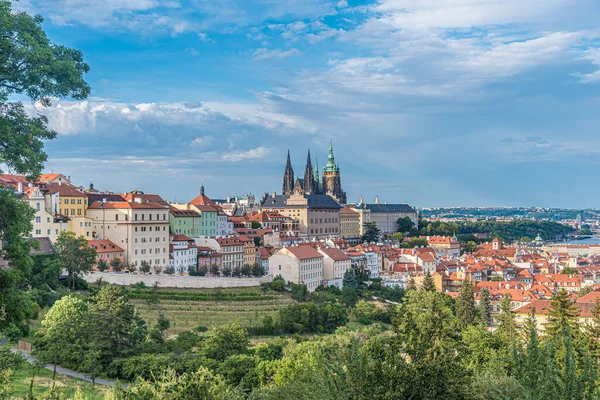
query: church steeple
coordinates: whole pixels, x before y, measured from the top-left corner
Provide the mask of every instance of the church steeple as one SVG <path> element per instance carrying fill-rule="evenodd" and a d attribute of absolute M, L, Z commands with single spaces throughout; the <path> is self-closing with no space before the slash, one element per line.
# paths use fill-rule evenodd
<path fill-rule="evenodd" d="M 335 160 L 333 152 L 332 140 L 330 138 L 330 145 L 328 158 L 328 162 L 324 169 L 324 172 L 339 172 L 339 167 L 335 164 Z"/>
<path fill-rule="evenodd" d="M 304 192 L 307 194 L 315 194 L 315 187 L 314 176 L 311 159 L 310 154 L 310 148 L 308 151 L 306 167 L 305 166 L 304 181 L 303 180 L 304 188 Z"/>
<path fill-rule="evenodd" d="M 320 182 L 319 171 L 318 156 L 314 157 L 316 158 L 314 173 L 314 177 L 315 191 L 316 194 L 321 194 L 321 186 Z"/>
<path fill-rule="evenodd" d="M 288 151 L 286 167 L 284 173 L 282 193 L 284 195 L 289 195 L 292 193 L 294 185 L 294 173 L 291 162 L 289 149 Z"/>

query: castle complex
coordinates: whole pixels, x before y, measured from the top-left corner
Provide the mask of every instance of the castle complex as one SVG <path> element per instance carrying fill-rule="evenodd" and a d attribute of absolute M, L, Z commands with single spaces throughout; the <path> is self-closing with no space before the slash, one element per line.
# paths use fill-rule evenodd
<path fill-rule="evenodd" d="M 314 169 L 311 160 L 310 149 L 308 153 L 306 166 L 303 180 L 298 177 L 295 181 L 293 168 L 291 164 L 290 154 L 288 150 L 287 162 L 284 173 L 282 195 L 291 195 L 295 189 L 299 190 L 308 195 L 319 194 L 325 194 L 330 196 L 340 203 L 344 205 L 347 201 L 346 193 L 342 190 L 339 164 L 335 165 L 332 143 L 330 142 L 329 152 L 327 165 L 323 168 L 322 177 L 322 182 L 319 178 L 319 173 L 318 158 L 316 161 Z"/>

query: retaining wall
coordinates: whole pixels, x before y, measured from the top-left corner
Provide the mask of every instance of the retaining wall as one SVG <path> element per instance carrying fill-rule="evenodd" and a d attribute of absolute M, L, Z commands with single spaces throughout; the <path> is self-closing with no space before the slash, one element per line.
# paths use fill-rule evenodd
<path fill-rule="evenodd" d="M 146 274 L 109 273 L 93 272 L 82 277 L 89 283 L 95 283 L 99 280 L 112 284 L 125 285 L 132 285 L 142 281 L 147 286 L 154 286 L 157 282 L 159 287 L 184 288 L 206 288 L 247 287 L 258 286 L 263 283 L 272 282 L 272 275 L 258 278 L 206 277 L 160 275 Z"/>

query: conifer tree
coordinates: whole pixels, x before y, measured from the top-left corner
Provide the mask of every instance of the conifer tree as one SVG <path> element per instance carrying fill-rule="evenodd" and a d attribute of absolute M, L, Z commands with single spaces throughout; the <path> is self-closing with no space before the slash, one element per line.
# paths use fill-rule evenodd
<path fill-rule="evenodd" d="M 514 341 L 517 337 L 517 327 L 514 315 L 512 311 L 511 302 L 511 297 L 509 294 L 505 294 L 500 304 L 500 313 L 498 316 L 498 327 L 495 333 L 499 336 L 508 347 L 512 347 L 514 345 Z"/>
<path fill-rule="evenodd" d="M 459 298 L 458 299 L 456 307 L 456 314 L 458 326 L 461 330 L 474 323 L 476 318 L 476 311 L 474 301 L 474 294 L 473 283 L 469 279 L 465 279 L 462 284 Z"/>
<path fill-rule="evenodd" d="M 600 360 L 600 297 L 596 301 L 595 305 L 591 311 L 592 317 L 592 321 L 584 326 L 584 335 L 587 349 L 591 355 L 595 360 Z"/>
<path fill-rule="evenodd" d="M 578 314 L 576 307 L 570 300 L 569 293 L 562 288 L 557 295 L 552 298 L 548 312 L 548 321 L 545 326 L 545 333 L 547 337 L 552 338 L 560 337 L 566 327 L 570 328 L 567 332 L 573 337 L 579 332 L 579 328 L 577 320 Z"/>
<path fill-rule="evenodd" d="M 422 289 L 428 291 L 433 292 L 437 291 L 436 289 L 435 282 L 433 278 L 429 272 L 428 271 L 423 280 L 423 282 Z"/>
<path fill-rule="evenodd" d="M 408 283 L 406 289 L 407 291 L 416 290 L 416 285 L 415 281 L 413 277 L 411 277 L 408 281 Z"/>
<path fill-rule="evenodd" d="M 482 288 L 480 294 L 480 298 L 478 308 L 478 315 L 480 320 L 482 324 L 486 326 L 486 327 L 490 325 L 491 321 L 491 316 L 490 305 L 491 307 L 489 288 Z"/>

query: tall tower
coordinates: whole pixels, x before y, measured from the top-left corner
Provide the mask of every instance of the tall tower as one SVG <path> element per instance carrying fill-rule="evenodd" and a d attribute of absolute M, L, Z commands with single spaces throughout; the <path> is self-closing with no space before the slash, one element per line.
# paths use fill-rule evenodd
<path fill-rule="evenodd" d="M 319 171 L 318 156 L 315 156 L 316 160 L 314 172 L 314 178 L 315 190 L 315 194 L 320 194 L 322 193 L 320 179 L 319 175 Z"/>
<path fill-rule="evenodd" d="M 339 202 L 343 204 L 347 203 L 346 194 L 342 189 L 341 184 L 340 170 L 339 165 L 336 165 L 333 150 L 332 142 L 330 139 L 330 145 L 327 165 L 323 169 L 322 192 L 335 198 Z"/>
<path fill-rule="evenodd" d="M 292 193 L 294 185 L 294 174 L 290 158 L 290 153 L 288 149 L 287 161 L 286 165 L 283 179 L 283 183 L 282 194 L 285 195 L 289 195 Z"/>
<path fill-rule="evenodd" d="M 310 154 L 310 150 L 308 150 L 307 162 L 306 164 L 303 183 L 305 188 L 303 188 L 305 193 L 311 195 L 315 193 L 315 187 L 314 176 L 311 159 Z"/>

